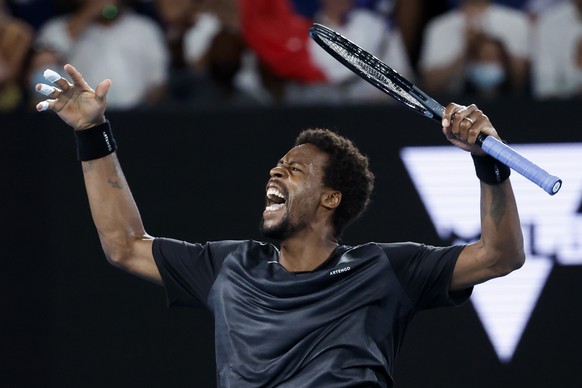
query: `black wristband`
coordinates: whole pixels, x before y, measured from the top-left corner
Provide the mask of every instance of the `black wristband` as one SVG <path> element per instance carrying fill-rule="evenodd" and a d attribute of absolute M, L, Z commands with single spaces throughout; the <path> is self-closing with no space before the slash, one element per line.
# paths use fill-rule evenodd
<path fill-rule="evenodd" d="M 472 155 L 477 177 L 484 183 L 492 185 L 500 184 L 509 178 L 511 172 L 510 168 L 489 155 L 479 156 Z"/>
<path fill-rule="evenodd" d="M 107 121 L 102 124 L 90 128 L 85 130 L 78 130 L 74 131 L 77 144 L 77 152 L 78 160 L 83 161 L 87 161 L 102 158 L 116 151 L 117 147 L 111 131 L 111 127 L 109 121 Z"/>

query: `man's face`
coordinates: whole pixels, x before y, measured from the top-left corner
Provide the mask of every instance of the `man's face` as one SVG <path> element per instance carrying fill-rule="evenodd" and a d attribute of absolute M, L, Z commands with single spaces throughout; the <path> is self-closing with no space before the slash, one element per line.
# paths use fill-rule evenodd
<path fill-rule="evenodd" d="M 277 166 L 270 171 L 271 178 L 267 185 L 266 206 L 262 216 L 261 230 L 266 237 L 278 240 L 283 240 L 292 236 L 299 232 L 309 228 L 320 205 L 320 201 L 325 189 L 323 185 L 324 169 L 328 162 L 329 155 L 310 144 L 303 144 L 292 149 L 278 162 Z"/>

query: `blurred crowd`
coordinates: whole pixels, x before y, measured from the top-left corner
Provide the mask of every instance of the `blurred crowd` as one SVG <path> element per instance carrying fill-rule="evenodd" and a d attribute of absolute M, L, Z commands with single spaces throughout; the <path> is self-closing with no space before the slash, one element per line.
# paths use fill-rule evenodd
<path fill-rule="evenodd" d="M 465 96 L 490 99 L 506 96 L 526 96 L 536 99 L 565 99 L 582 97 L 582 0 L 0 0 L 0 112 L 31 109 L 42 97 L 34 92 L 35 83 L 44 82 L 43 71 L 48 68 L 60 71 L 65 63 L 71 63 L 81 71 L 91 86 L 106 78 L 113 80 L 107 101 L 112 110 L 142 109 L 156 105 L 178 106 L 305 104 L 326 104 L 388 102 L 388 98 L 346 69 L 310 40 L 306 31 L 314 21 L 330 27 L 369 51 L 428 92 L 442 98 Z"/>

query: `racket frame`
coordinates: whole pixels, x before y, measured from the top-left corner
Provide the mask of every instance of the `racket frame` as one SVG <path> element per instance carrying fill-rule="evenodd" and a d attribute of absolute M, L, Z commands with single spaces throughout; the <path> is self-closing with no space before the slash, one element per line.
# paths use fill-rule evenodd
<path fill-rule="evenodd" d="M 374 86 L 411 109 L 424 116 L 440 123 L 446 108 L 382 61 L 359 46 L 331 29 L 315 22 L 309 30 L 309 34 L 314 41 L 333 57 L 353 72 Z M 559 191 L 562 185 L 561 179 L 550 174 L 532 162 L 504 143 L 490 136 L 481 133 L 476 142 L 485 152 L 522 175 L 545 190 L 548 194 L 553 195 Z M 329 45 L 326 40 L 336 45 L 382 76 L 386 78 L 394 85 L 412 97 L 419 104 L 414 104 L 397 92 L 386 83 L 373 76 L 370 71 L 366 71 L 357 66 Z"/>

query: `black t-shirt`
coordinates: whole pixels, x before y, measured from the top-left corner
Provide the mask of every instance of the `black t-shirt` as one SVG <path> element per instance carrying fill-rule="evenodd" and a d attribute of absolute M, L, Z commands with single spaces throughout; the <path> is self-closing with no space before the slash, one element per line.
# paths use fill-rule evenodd
<path fill-rule="evenodd" d="M 454 265 L 463 246 L 440 248 L 413 243 L 369 244 L 339 247 L 325 263 L 314 271 L 297 273 L 289 272 L 278 263 L 279 252 L 274 245 L 252 241 L 227 241 L 192 244 L 175 240 L 158 238 L 154 241 L 153 254 L 166 289 L 169 304 L 183 306 L 206 306 L 214 315 L 216 356 L 218 384 L 223 387 L 392 387 L 393 366 L 408 324 L 416 310 L 463 303 L 470 295 L 472 289 L 453 295 L 448 292 Z"/>

